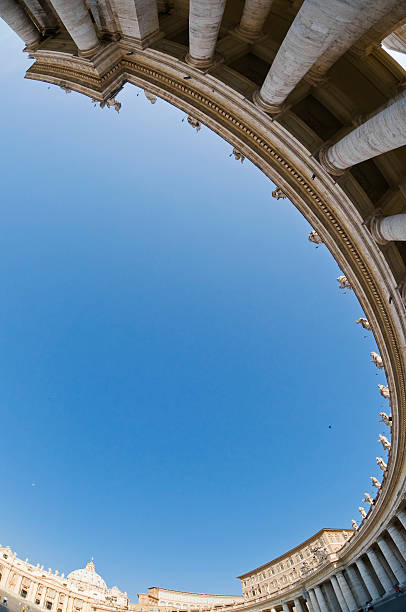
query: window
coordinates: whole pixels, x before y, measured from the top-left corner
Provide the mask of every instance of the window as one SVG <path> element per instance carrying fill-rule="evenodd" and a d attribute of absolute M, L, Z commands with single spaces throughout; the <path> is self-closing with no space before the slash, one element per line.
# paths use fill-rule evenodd
<path fill-rule="evenodd" d="M 27 594 L 27 589 L 26 591 L 23 587 L 20 592 L 22 598 L 26 598 Z"/>
<path fill-rule="evenodd" d="M 46 608 L 49 610 L 53 609 L 52 608 L 52 602 L 50 601 L 46 601 Z"/>
<path fill-rule="evenodd" d="M 35 604 L 38 605 L 40 604 L 40 599 L 36 598 L 35 600 Z"/>
<path fill-rule="evenodd" d="M 62 608 L 58 608 L 57 611 L 58 612 L 62 612 Z M 96 610 L 96 608 L 93 608 L 93 610 Z"/>

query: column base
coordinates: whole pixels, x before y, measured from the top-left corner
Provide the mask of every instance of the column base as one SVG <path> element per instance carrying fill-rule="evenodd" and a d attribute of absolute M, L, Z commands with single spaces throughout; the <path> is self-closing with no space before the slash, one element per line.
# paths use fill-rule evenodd
<path fill-rule="evenodd" d="M 255 106 L 256 106 L 265 112 L 273 116 L 279 115 L 281 113 L 286 110 L 286 106 L 282 105 L 277 105 L 271 104 L 267 102 L 261 97 L 260 91 L 258 88 L 253 94 L 252 99 Z"/>
<path fill-rule="evenodd" d="M 192 57 L 188 52 L 185 57 L 185 62 L 189 65 L 195 68 L 202 70 L 206 70 L 212 67 L 222 61 L 222 59 L 219 55 L 215 55 L 211 58 L 207 59 L 207 58 L 203 59 L 197 58 Z"/>
<path fill-rule="evenodd" d="M 252 44 L 262 39 L 268 37 L 263 31 L 257 32 L 249 31 L 242 28 L 239 24 L 230 34 L 234 35 L 245 42 Z"/>
<path fill-rule="evenodd" d="M 99 44 L 87 50 L 78 50 L 78 56 L 85 59 L 90 59 L 100 51 L 102 47 L 102 43 L 99 43 Z"/>
<path fill-rule="evenodd" d="M 368 226 L 373 238 L 378 244 L 383 245 L 387 244 L 389 241 L 382 236 L 380 229 L 381 221 L 384 215 L 377 214 L 372 217 L 368 223 Z"/>
<path fill-rule="evenodd" d="M 319 152 L 319 161 L 322 167 L 330 174 L 334 176 L 340 176 L 344 174 L 345 170 L 336 167 L 328 160 L 327 155 L 328 150 L 329 146 L 325 147 L 322 147 Z"/>

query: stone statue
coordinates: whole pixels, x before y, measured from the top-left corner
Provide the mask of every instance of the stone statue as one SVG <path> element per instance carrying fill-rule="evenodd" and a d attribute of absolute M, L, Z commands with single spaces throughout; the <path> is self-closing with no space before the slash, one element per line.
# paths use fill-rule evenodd
<path fill-rule="evenodd" d="M 363 519 L 365 519 L 367 515 L 364 508 L 360 506 L 359 508 L 358 506 L 358 509 Z"/>
<path fill-rule="evenodd" d="M 245 158 L 244 154 L 235 147 L 234 146 L 232 153 L 237 161 L 240 160 L 242 164 L 244 162 Z"/>
<path fill-rule="evenodd" d="M 194 128 L 195 128 L 197 132 L 201 129 L 201 125 L 200 121 L 196 119 L 189 115 L 187 118 L 188 123 Z"/>
<path fill-rule="evenodd" d="M 152 93 L 147 90 L 144 90 L 144 94 L 147 99 L 152 103 L 150 104 L 155 104 L 157 100 L 157 97 Z"/>
<path fill-rule="evenodd" d="M 387 469 L 387 465 L 381 457 L 376 457 L 376 459 L 378 466 L 382 469 L 380 470 L 385 471 Z"/>
<path fill-rule="evenodd" d="M 372 506 L 374 503 L 374 501 L 370 495 L 371 494 L 365 493 L 364 492 L 364 497 L 363 501 L 368 503 L 368 504 Z"/>
<path fill-rule="evenodd" d="M 349 281 L 345 275 L 342 275 L 338 277 L 337 280 L 339 283 L 339 288 L 341 289 L 352 290 L 352 286 Z"/>
<path fill-rule="evenodd" d="M 384 412 L 380 412 L 381 420 L 383 423 L 391 428 L 392 426 L 392 416 L 390 415 L 388 415 Z"/>
<path fill-rule="evenodd" d="M 384 449 L 388 451 L 390 451 L 391 447 L 391 444 L 386 437 L 380 434 L 379 433 L 379 437 L 378 442 L 381 442 Z"/>
<path fill-rule="evenodd" d="M 381 487 L 381 484 L 375 477 L 371 476 L 370 478 L 373 486 L 378 489 Z"/>
<path fill-rule="evenodd" d="M 354 530 L 357 530 L 358 529 L 358 525 L 356 521 L 354 520 L 352 520 L 352 526 Z"/>
<path fill-rule="evenodd" d="M 314 230 L 312 230 L 309 235 L 308 238 L 309 241 L 314 243 L 318 245 L 318 244 L 322 244 L 324 243 L 323 241 L 320 237 L 318 233 Z"/>
<path fill-rule="evenodd" d="M 61 81 L 60 86 L 61 89 L 67 94 L 71 93 L 72 91 L 72 90 L 67 84 L 65 81 Z"/>
<path fill-rule="evenodd" d="M 287 197 L 287 196 L 283 190 L 281 188 L 277 187 L 273 192 L 272 190 L 272 195 L 275 199 L 279 200 L 280 199 L 286 199 Z"/>
<path fill-rule="evenodd" d="M 357 324 L 361 324 L 364 329 L 371 331 L 371 326 L 369 322 L 366 318 L 362 317 L 356 321 Z"/>
<path fill-rule="evenodd" d="M 311 548 L 310 551 L 314 556 L 317 561 L 321 562 L 326 559 L 327 559 L 327 551 L 323 548 L 319 546 L 320 547 Z"/>
<path fill-rule="evenodd" d="M 388 387 L 381 384 L 378 384 L 378 387 L 380 391 L 380 393 L 384 398 L 389 399 L 390 397 L 390 393 Z"/>
<path fill-rule="evenodd" d="M 118 102 L 115 98 L 109 98 L 106 102 L 107 107 L 109 108 L 114 107 L 118 114 L 120 110 L 122 105 L 120 104 L 122 103 Z"/>
<path fill-rule="evenodd" d="M 378 369 L 382 369 L 384 367 L 383 365 L 383 361 L 380 355 L 379 355 L 375 352 L 370 352 L 371 360 Z"/>

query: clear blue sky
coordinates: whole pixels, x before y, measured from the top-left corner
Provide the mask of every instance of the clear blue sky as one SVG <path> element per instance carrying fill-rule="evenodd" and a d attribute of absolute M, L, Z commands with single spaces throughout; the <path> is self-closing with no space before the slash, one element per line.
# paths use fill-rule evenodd
<path fill-rule="evenodd" d="M 354 322 L 363 313 L 354 295 L 338 290 L 339 268 L 324 246 L 316 249 L 307 239 L 310 227 L 289 201 L 271 199 L 272 184 L 247 160 L 243 165 L 229 157 L 232 147 L 204 126 L 198 134 L 183 120 L 184 114 L 160 100 L 153 106 L 129 84 L 120 95 L 122 111 L 95 108 L 86 97 L 22 78 L 30 61 L 21 53 L 22 43 L 0 21 L 1 137 L 0 309 L 1 493 L 2 502 L 0 542 L 11 546 L 19 555 L 66 573 L 95 557 L 96 567 L 108 583 L 128 592 L 132 599 L 151 585 L 203 592 L 240 593 L 236 576 L 272 559 L 323 527 L 350 527 L 365 491 L 371 492 L 369 475 L 381 477 L 374 458 L 382 453 L 377 434 L 386 433 L 377 413 L 387 406 L 376 388 L 385 379 L 368 360 L 375 341 Z"/>

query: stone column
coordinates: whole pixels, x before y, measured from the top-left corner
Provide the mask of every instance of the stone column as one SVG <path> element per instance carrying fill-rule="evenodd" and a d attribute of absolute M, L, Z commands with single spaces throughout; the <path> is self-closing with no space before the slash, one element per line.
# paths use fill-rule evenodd
<path fill-rule="evenodd" d="M 402 509 L 398 511 L 396 515 L 399 520 L 405 529 L 406 529 L 406 511 Z"/>
<path fill-rule="evenodd" d="M 381 216 L 377 216 L 372 219 L 370 225 L 371 232 L 375 240 L 380 244 L 385 244 L 389 241 L 406 241 L 406 214 L 395 214 L 387 217 Z"/>
<path fill-rule="evenodd" d="M 273 0 L 245 0 L 243 12 L 239 26 L 236 28 L 236 32 L 249 41 L 253 41 L 262 35 L 262 29 L 269 14 Z"/>
<path fill-rule="evenodd" d="M 159 24 L 157 3 L 151 0 L 114 0 L 113 7 L 115 10 L 122 34 L 131 39 L 137 39 L 143 48 L 156 37 L 159 31 Z"/>
<path fill-rule="evenodd" d="M 379 592 L 371 575 L 365 563 L 362 559 L 358 559 L 356 562 L 358 569 L 372 600 L 377 600 L 380 596 Z"/>
<path fill-rule="evenodd" d="M 351 610 L 355 610 L 357 606 L 356 602 L 350 588 L 344 575 L 340 570 L 336 575 L 338 583 L 340 587 L 345 600 L 350 611 Z"/>
<path fill-rule="evenodd" d="M 389 565 L 389 566 L 399 583 L 402 584 L 406 583 L 406 572 L 392 551 L 388 543 L 381 536 L 377 542 L 377 543 Z"/>
<path fill-rule="evenodd" d="M 30 47 L 41 41 L 41 35 L 27 14 L 15 0 L 0 0 L 0 16 L 19 37 L 23 40 L 27 47 Z"/>
<path fill-rule="evenodd" d="M 320 608 L 318 603 L 316 597 L 315 593 L 313 589 L 309 589 L 309 595 L 311 606 L 311 608 L 312 612 L 320 612 Z"/>
<path fill-rule="evenodd" d="M 367 555 L 373 567 L 376 574 L 384 589 L 385 593 L 389 593 L 393 590 L 393 586 L 391 581 L 385 570 L 385 569 L 374 550 L 369 548 Z"/>
<path fill-rule="evenodd" d="M 189 52 L 185 60 L 190 64 L 200 68 L 207 68 L 212 64 L 219 31 L 225 7 L 226 0 L 190 0 L 189 21 Z"/>
<path fill-rule="evenodd" d="M 314 590 L 319 607 L 321 612 L 329 612 L 329 610 L 323 594 L 321 590 L 320 586 L 316 586 L 315 588 L 314 586 Z"/>
<path fill-rule="evenodd" d="M 282 605 L 283 609 L 283 612 L 291 612 L 290 608 L 287 603 L 283 603 Z"/>
<path fill-rule="evenodd" d="M 84 0 L 50 0 L 59 17 L 77 46 L 82 56 L 89 56 L 96 50 L 99 45 L 99 41 L 97 37 L 95 29 L 89 13 L 84 4 Z"/>
<path fill-rule="evenodd" d="M 295 598 L 294 600 L 294 604 L 296 611 L 297 612 L 306 612 L 301 602 L 298 598 Z"/>
<path fill-rule="evenodd" d="M 346 568 L 347 573 L 352 589 L 355 594 L 359 604 L 363 605 L 368 601 L 369 597 L 357 574 L 355 569 L 352 565 Z"/>
<path fill-rule="evenodd" d="M 392 7 L 400 0 L 382 0 L 378 3 L 374 0 L 330 0 L 326 2 L 322 0 L 304 0 L 300 9 L 279 49 L 260 91 L 255 94 L 254 99 L 255 103 L 266 111 L 272 113 L 278 112 L 289 94 L 319 58 L 323 57 L 324 53 L 330 50 L 338 49 L 338 55 L 333 50 L 333 56 L 323 60 L 323 70 L 328 69 L 351 45 Z"/>
<path fill-rule="evenodd" d="M 347 605 L 337 580 L 336 576 L 332 576 L 330 579 L 333 589 L 336 595 L 338 601 L 341 608 L 342 612 L 348 612 L 349 609 Z"/>
<path fill-rule="evenodd" d="M 390 525 L 387 529 L 390 535 L 401 555 L 406 562 L 406 544 L 405 540 L 400 531 L 396 525 Z"/>
<path fill-rule="evenodd" d="M 55 30 L 57 28 L 57 24 L 55 19 L 53 15 L 50 11 L 47 12 L 38 0 L 24 0 L 24 4 L 25 4 L 29 12 L 33 17 L 39 27 L 43 33 L 49 31 Z"/>
<path fill-rule="evenodd" d="M 394 102 L 345 136 L 335 144 L 320 151 L 320 161 L 322 165 L 330 174 L 339 175 L 347 168 L 388 151 L 395 149 L 406 144 L 406 123 L 404 119 L 406 112 L 406 92 L 403 92 Z"/>

